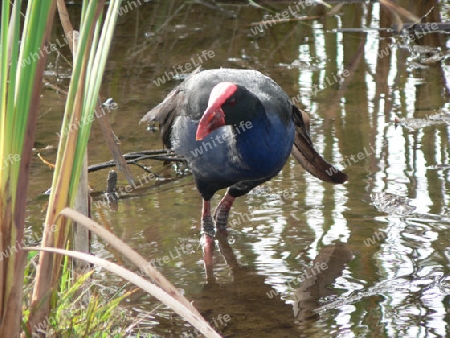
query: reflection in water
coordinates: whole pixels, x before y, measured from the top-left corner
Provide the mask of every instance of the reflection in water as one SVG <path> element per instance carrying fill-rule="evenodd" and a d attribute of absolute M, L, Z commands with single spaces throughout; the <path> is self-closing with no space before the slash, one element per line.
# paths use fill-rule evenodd
<path fill-rule="evenodd" d="M 254 35 L 249 24 L 263 20 L 266 10 L 250 6 L 247 1 L 223 5 L 219 11 L 192 1 L 166 0 L 146 3 L 121 17 L 104 80 L 102 96 L 114 98 L 121 108 L 107 115 L 124 151 L 162 148 L 157 135 L 149 135 L 136 124 L 145 111 L 159 103 L 180 80 L 171 78 L 157 86 L 153 81 L 204 51 L 214 51 L 215 56 L 202 63 L 205 68 L 227 67 L 258 70 L 272 77 L 311 117 L 311 136 L 318 151 L 337 165 L 367 149 L 372 153 L 347 165 L 349 180 L 343 187 L 324 184 L 311 177 L 290 161 L 276 178 L 262 187 L 262 191 L 237 200 L 232 214 L 229 239 L 233 237 L 232 251 L 222 243 L 219 248 L 228 262 L 223 262 L 216 251 L 214 273 L 215 283 L 207 283 L 200 251 L 174 259 L 160 268 L 201 310 L 210 321 L 228 313 L 232 319 L 217 329 L 226 336 L 245 337 L 295 336 L 332 337 L 412 337 L 449 336 L 449 298 L 450 252 L 448 222 L 450 215 L 449 83 L 450 69 L 447 58 L 428 63 L 439 48 L 442 55 L 448 55 L 449 35 L 433 33 L 409 42 L 406 30 L 397 35 L 386 30 L 394 24 L 391 13 L 374 1 L 343 4 L 338 15 L 310 21 L 296 21 L 275 25 Z M 117 211 L 92 212 L 96 220 L 109 222 L 113 230 L 149 259 L 164 257 L 182 242 L 198 246 L 198 213 L 201 204 L 190 177 L 151 188 L 143 195 L 119 201 Z M 37 137 L 38 146 L 56 145 L 64 101 L 56 92 L 45 90 Z M 425 23 L 450 21 L 450 7 L 447 2 L 397 0 L 397 4 L 411 11 Z M 168 310 L 158 308 L 147 330 L 153 334 L 177 337 L 190 329 Z M 46 168 L 34 163 L 30 190 L 31 198 L 47 188 L 51 180 Z M 93 125 L 89 154 L 91 163 L 108 160 L 100 130 Z M 288 283 L 301 279 L 310 268 L 321 262 L 329 262 L 332 268 L 313 278 L 315 285 Z M 29 207 L 27 222 L 38 230 L 44 217 L 34 200 Z M 104 174 L 92 173 L 89 181 L 97 191 L 104 188 Z M 328 9 L 315 5 L 304 8 L 304 15 L 316 15 Z M 389 208 L 376 210 L 370 196 L 395 196 L 376 204 Z M 267 7 L 281 12 L 288 6 L 285 2 L 272 2 Z M 346 71 L 350 74 L 335 81 L 333 77 Z M 396 206 L 409 210 L 415 208 L 412 213 L 400 213 Z M 108 256 L 99 243 L 96 252 Z M 439 116 L 442 123 L 425 123 Z M 68 80 L 61 78 L 57 85 L 64 86 Z M 157 171 L 161 164 L 149 163 Z M 157 305 L 149 301 L 147 310 Z M 239 215 L 248 215 L 242 223 Z"/>
<path fill-rule="evenodd" d="M 200 293 L 193 295 L 194 303 L 201 312 L 213 324 L 214 319 L 225 312 L 232 319 L 223 327 L 215 327 L 225 336 L 230 333 L 245 336 L 257 336 L 261 334 L 266 334 L 288 336 L 296 336 L 306 334 L 312 323 L 317 320 L 319 314 L 315 310 L 320 307 L 320 300 L 335 293 L 327 287 L 335 282 L 336 278 L 342 274 L 345 266 L 352 258 L 351 252 L 346 244 L 340 242 L 323 248 L 312 262 L 312 266 L 303 271 L 301 275 L 293 285 L 301 285 L 295 292 L 295 300 L 293 307 L 285 302 L 277 291 L 267 284 L 266 277 L 258 274 L 254 268 L 241 266 L 238 261 L 229 243 L 227 234 L 218 232 L 217 237 L 217 243 L 227 265 L 231 268 L 232 280 L 228 283 L 220 284 L 215 281 L 212 270 L 206 271 L 208 283 L 203 288 Z"/>
<path fill-rule="evenodd" d="M 266 277 L 257 273 L 256 268 L 240 266 L 228 241 L 228 236 L 218 233 L 217 240 L 220 251 L 231 271 L 231 281 L 227 283 L 217 283 L 212 275 L 208 276 L 208 282 L 203 288 L 200 293 L 192 295 L 195 305 L 209 321 L 220 313 L 227 313 L 231 318 L 226 327 L 218 327 L 219 332 L 226 336 L 230 334 L 241 336 L 257 336 L 263 334 L 279 335 L 288 333 L 295 334 L 295 327 L 293 321 L 292 307 L 286 304 L 266 281 Z"/>
<path fill-rule="evenodd" d="M 342 273 L 346 264 L 352 259 L 352 254 L 347 244 L 339 242 L 332 246 L 327 246 L 321 249 L 321 250 L 313 262 L 313 266 L 305 270 L 305 278 L 300 287 L 295 292 L 294 315 L 300 323 L 299 328 L 304 330 L 308 327 L 306 320 L 320 317 L 315 310 L 320 307 L 320 300 L 330 296 L 335 293 L 328 288 Z"/>

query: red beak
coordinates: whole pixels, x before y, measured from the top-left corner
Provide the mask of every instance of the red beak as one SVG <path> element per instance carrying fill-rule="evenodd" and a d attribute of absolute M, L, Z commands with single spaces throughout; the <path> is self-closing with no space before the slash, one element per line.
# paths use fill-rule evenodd
<path fill-rule="evenodd" d="M 207 108 L 204 114 L 199 123 L 196 133 L 196 141 L 202 140 L 210 133 L 216 129 L 220 127 L 225 125 L 225 115 L 220 106 L 212 105 Z"/>
<path fill-rule="evenodd" d="M 208 106 L 201 119 L 198 126 L 196 133 L 196 141 L 202 140 L 210 133 L 216 129 L 220 127 L 225 125 L 225 114 L 221 107 L 227 99 L 235 93 L 238 87 L 233 83 L 229 82 L 221 82 L 214 86 L 209 97 Z"/>

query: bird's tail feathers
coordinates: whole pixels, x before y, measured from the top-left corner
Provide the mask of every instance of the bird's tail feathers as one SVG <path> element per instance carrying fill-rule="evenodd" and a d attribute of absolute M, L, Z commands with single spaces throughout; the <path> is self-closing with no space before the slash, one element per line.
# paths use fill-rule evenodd
<path fill-rule="evenodd" d="M 304 168 L 310 173 L 321 180 L 338 184 L 346 182 L 348 178 L 346 174 L 340 171 L 321 157 L 314 148 L 309 135 L 309 116 L 294 106 L 293 109 L 293 114 L 295 126 L 295 136 L 293 148 L 291 153 Z"/>

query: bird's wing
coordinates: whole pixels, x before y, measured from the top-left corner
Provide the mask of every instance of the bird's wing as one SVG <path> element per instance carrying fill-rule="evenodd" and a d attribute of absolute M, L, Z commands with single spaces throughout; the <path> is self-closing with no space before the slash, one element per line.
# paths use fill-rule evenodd
<path fill-rule="evenodd" d="M 161 103 L 146 113 L 139 123 L 159 123 L 163 144 L 170 149 L 172 148 L 171 139 L 172 128 L 176 118 L 184 112 L 185 96 L 184 84 L 192 77 L 202 71 L 201 67 L 199 67 L 191 73 L 184 81 L 184 82 L 171 91 Z"/>
<path fill-rule="evenodd" d="M 300 111 L 297 107 L 293 106 L 292 111 L 295 127 L 295 135 L 293 148 L 291 153 L 304 168 L 310 173 L 321 180 L 334 183 L 344 183 L 348 178 L 346 174 L 340 171 L 322 158 L 315 150 L 309 135 L 309 116 L 305 113 Z"/>
<path fill-rule="evenodd" d="M 179 86 L 169 93 L 167 97 L 158 105 L 148 112 L 146 114 L 141 120 L 138 124 L 145 123 L 158 123 L 160 127 L 161 135 L 163 143 L 167 148 L 171 149 L 171 135 L 173 124 L 180 111 L 179 103 L 184 101 L 184 94 L 183 90 Z"/>

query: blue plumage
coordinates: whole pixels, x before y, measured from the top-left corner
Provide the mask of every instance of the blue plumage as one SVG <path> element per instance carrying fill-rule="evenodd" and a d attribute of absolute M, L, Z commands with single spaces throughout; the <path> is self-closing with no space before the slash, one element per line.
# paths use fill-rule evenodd
<path fill-rule="evenodd" d="M 217 208 L 215 215 L 218 227 L 225 227 L 229 211 L 234 199 L 245 194 L 258 185 L 274 177 L 282 168 L 291 152 L 306 170 L 322 180 L 337 183 L 346 182 L 347 176 L 330 165 L 315 151 L 309 136 L 309 117 L 293 105 L 285 92 L 271 79 L 257 71 L 251 70 L 217 69 L 192 73 L 179 87 L 174 89 L 162 103 L 147 113 L 141 122 L 158 122 L 161 126 L 164 144 L 186 158 L 193 173 L 197 187 L 204 200 L 202 222 L 206 232 L 211 231 L 212 224 L 209 201 L 218 189 L 229 188 L 226 195 Z"/>

